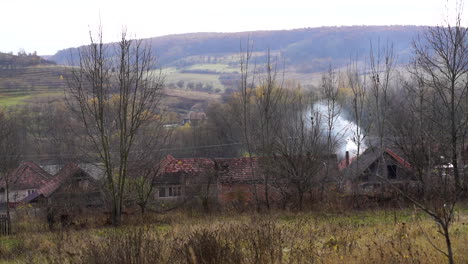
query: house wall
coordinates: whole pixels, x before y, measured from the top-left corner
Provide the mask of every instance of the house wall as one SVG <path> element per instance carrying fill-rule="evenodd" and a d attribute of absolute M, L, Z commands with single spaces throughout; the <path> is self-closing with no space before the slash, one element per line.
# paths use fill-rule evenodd
<path fill-rule="evenodd" d="M 219 188 L 218 197 L 218 201 L 223 205 L 236 203 L 242 205 L 247 205 L 253 201 L 254 199 L 252 190 L 252 186 L 247 184 L 241 184 L 231 185 L 221 184 L 217 187 Z"/>
<path fill-rule="evenodd" d="M 65 182 L 47 198 L 48 205 L 62 210 L 70 212 L 82 210 L 83 208 L 97 206 L 102 206 L 102 197 L 99 188 L 87 179 L 82 179 L 78 180 L 73 178 Z"/>
<path fill-rule="evenodd" d="M 177 200 L 186 195 L 186 193 L 185 186 L 179 185 L 156 185 L 153 192 L 153 196 L 155 200 Z M 172 188 L 172 190 L 170 193 L 170 188 Z M 163 196 L 162 197 L 162 192 L 164 192 Z M 179 189 L 180 187 L 180 191 L 179 193 Z"/>
<path fill-rule="evenodd" d="M 185 185 L 155 185 L 153 195 L 154 199 L 159 200 L 173 200 L 175 201 L 183 199 L 187 199 L 197 197 L 205 197 L 207 196 L 212 197 L 216 197 L 218 192 L 216 184 L 212 184 L 209 188 L 209 193 L 206 193 L 207 188 L 207 184 L 189 184 Z M 162 198 L 161 193 L 162 189 L 164 189 L 164 195 Z M 180 193 L 178 192 L 180 187 Z M 170 193 L 170 188 L 172 189 Z"/>
<path fill-rule="evenodd" d="M 255 203 L 254 186 L 253 184 L 218 184 L 218 200 L 221 205 L 228 205 L 232 204 L 245 205 L 249 205 Z M 254 184 L 257 190 L 257 194 L 260 201 L 265 201 L 265 186 L 262 184 Z M 280 200 L 280 195 L 273 187 L 269 187 L 269 198 L 270 202 L 274 202 Z"/>
<path fill-rule="evenodd" d="M 33 192 L 37 191 L 34 189 L 27 189 L 25 190 L 10 190 L 9 193 L 9 202 L 19 202 Z M 0 202 L 4 203 L 5 201 L 6 203 L 6 194 L 5 192 L 1 192 L 0 195 Z"/>
<path fill-rule="evenodd" d="M 360 175 L 359 179 L 363 182 L 370 182 L 375 181 L 379 182 L 384 180 L 382 178 L 390 180 L 410 180 L 411 176 L 407 173 L 406 169 L 402 168 L 400 164 L 395 161 L 394 159 L 387 155 L 385 155 L 385 160 L 377 160 L 372 164 Z M 388 166 L 394 166 L 396 169 L 396 178 L 390 179 Z"/>

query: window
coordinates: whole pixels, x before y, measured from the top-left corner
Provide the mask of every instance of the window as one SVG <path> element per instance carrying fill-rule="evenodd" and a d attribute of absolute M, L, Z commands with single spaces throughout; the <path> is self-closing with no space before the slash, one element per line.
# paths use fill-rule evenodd
<path fill-rule="evenodd" d="M 182 187 L 180 186 L 172 186 L 168 187 L 160 187 L 159 190 L 159 197 L 173 197 L 182 196 Z"/>
<path fill-rule="evenodd" d="M 27 194 L 30 195 L 36 192 L 34 191 L 36 190 L 27 190 Z"/>
<path fill-rule="evenodd" d="M 395 165 L 387 165 L 387 175 L 388 179 L 396 179 L 397 177 L 397 166 Z"/>
<path fill-rule="evenodd" d="M 160 187 L 159 190 L 159 197 L 166 197 L 166 194 L 165 189 L 167 188 L 163 187 Z"/>

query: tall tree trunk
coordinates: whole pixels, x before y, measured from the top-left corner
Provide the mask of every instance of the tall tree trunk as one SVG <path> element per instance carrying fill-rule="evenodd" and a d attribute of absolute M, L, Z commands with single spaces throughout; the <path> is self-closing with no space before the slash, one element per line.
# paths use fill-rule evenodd
<path fill-rule="evenodd" d="M 11 219 L 10 215 L 9 198 L 9 177 L 7 176 L 5 176 L 5 187 L 6 201 L 6 205 L 7 223 L 7 234 L 10 234 L 11 232 Z"/>
<path fill-rule="evenodd" d="M 122 213 L 121 208 L 119 205 L 119 203 L 115 203 L 113 204 L 112 213 L 112 225 L 115 226 L 119 226 L 121 223 L 121 217 Z"/>
<path fill-rule="evenodd" d="M 451 240 L 449 230 L 449 226 L 445 224 L 443 226 L 443 236 L 444 234 L 447 249 L 447 253 L 448 263 L 450 264 L 454 264 L 454 258 L 453 253 Z"/>

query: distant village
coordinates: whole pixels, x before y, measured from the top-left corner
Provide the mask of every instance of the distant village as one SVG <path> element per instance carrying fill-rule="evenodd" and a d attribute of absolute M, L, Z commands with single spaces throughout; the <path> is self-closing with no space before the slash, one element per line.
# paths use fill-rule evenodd
<path fill-rule="evenodd" d="M 263 157 L 211 158 L 177 158 L 169 154 L 155 166 L 158 170 L 157 175 L 152 179 L 150 201 L 152 210 L 163 210 L 187 205 L 209 211 L 209 207 L 222 208 L 252 208 L 254 201 L 254 189 L 262 201 L 268 199 L 270 203 L 283 208 L 288 208 L 288 201 L 285 197 L 286 190 L 282 188 L 293 188 L 289 185 L 282 186 L 272 175 L 268 176 L 271 159 Z M 9 204 L 6 205 L 5 182 L 0 182 L 0 195 L 1 211 L 5 212 L 5 207 L 9 206 L 14 215 L 18 210 L 36 214 L 40 213 L 47 214 L 48 221 L 70 221 L 70 217 L 88 210 L 100 209 L 103 214 L 107 211 L 102 168 L 99 164 L 84 163 L 80 164 L 71 163 L 64 165 L 41 165 L 31 161 L 25 161 L 11 174 L 9 190 Z M 419 189 L 413 166 L 394 150 L 387 148 L 368 147 L 361 155 L 352 157 L 347 150 L 344 158 L 339 160 L 335 154 L 318 157 L 299 157 L 305 162 L 321 164 L 311 177 L 320 181 L 315 183 L 316 189 L 339 190 L 345 195 L 357 194 L 370 198 L 385 198 L 396 194 L 391 187 L 395 185 Z M 447 163 L 434 166 L 434 176 L 452 177 L 452 166 Z M 202 120 L 203 115 L 192 115 L 182 121 L 184 123 Z M 124 213 L 137 213 L 138 209 L 129 201 Z M 464 161 L 468 161 L 468 147 L 463 154 Z M 304 196 L 312 195 L 310 191 Z M 289 157 L 279 157 L 285 160 Z M 264 192 L 267 187 L 270 192 Z M 265 184 L 266 178 L 270 182 Z"/>

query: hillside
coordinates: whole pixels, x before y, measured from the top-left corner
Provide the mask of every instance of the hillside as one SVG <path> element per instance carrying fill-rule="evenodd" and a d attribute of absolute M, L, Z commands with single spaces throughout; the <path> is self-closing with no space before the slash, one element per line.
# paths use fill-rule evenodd
<path fill-rule="evenodd" d="M 66 68 L 62 65 L 57 65 L 53 62 L 42 58 L 34 54 L 21 53 L 16 55 L 0 53 L 0 105 L 6 106 L 19 104 L 30 98 L 47 95 L 48 96 L 58 95 L 66 84 Z"/>
<path fill-rule="evenodd" d="M 281 53 L 289 67 L 295 67 L 297 71 L 307 73 L 320 71 L 327 67 L 330 62 L 339 66 L 348 61 L 350 57 L 367 55 L 371 41 L 376 45 L 379 41 L 383 43 L 390 42 L 394 44 L 394 48 L 401 61 L 406 61 L 410 53 L 412 39 L 425 27 L 409 26 L 352 26 L 348 27 L 327 27 L 272 31 L 260 31 L 233 33 L 194 33 L 157 37 L 143 40 L 152 44 L 153 50 L 158 56 L 162 67 L 171 67 L 182 68 L 198 64 L 218 64 L 237 65 L 236 57 L 240 49 L 240 42 L 249 39 L 253 41 L 253 49 L 260 61 L 268 47 L 272 52 Z M 67 64 L 71 52 L 76 52 L 76 47 L 60 51 L 48 58 L 60 64 Z"/>
<path fill-rule="evenodd" d="M 411 54 L 411 40 L 425 28 L 414 26 L 353 26 L 351 27 L 328 27 L 273 31 L 260 31 L 233 33 L 193 33 L 158 37 L 142 40 L 150 45 L 159 60 L 159 65 L 163 68 L 169 93 L 184 101 L 198 99 L 204 101 L 208 98 L 219 98 L 226 88 L 232 88 L 239 76 L 239 54 L 241 41 L 246 42 L 249 38 L 253 44 L 253 60 L 257 63 L 265 62 L 266 52 L 269 48 L 272 56 L 280 58 L 285 63 L 286 78 L 296 80 L 304 84 L 317 84 L 323 71 L 330 66 L 341 67 L 347 64 L 351 58 L 361 60 L 367 57 L 371 41 L 375 47 L 380 42 L 381 44 L 392 43 L 400 65 L 407 62 Z M 38 95 L 55 95 L 62 92 L 62 88 L 66 85 L 66 66 L 71 55 L 76 58 L 77 48 L 63 49 L 52 56 L 47 56 L 47 60 L 34 54 L 22 54 L 18 56 L 0 53 L 0 105 L 16 104 Z M 171 91 L 191 91 L 190 96 L 184 99 L 183 95 L 189 93 L 171 92 Z"/>
<path fill-rule="evenodd" d="M 43 59 L 35 55 L 18 56 L 10 54 L 0 53 L 0 107 L 5 106 L 12 106 L 32 102 L 40 102 L 53 100 L 62 98 L 64 89 L 67 87 L 67 79 L 70 74 L 70 66 L 58 65 L 52 62 Z M 174 111 L 183 114 L 188 111 L 195 105 L 208 101 L 219 100 L 220 96 L 219 94 L 200 91 L 191 91 L 176 89 L 168 89 L 165 91 L 166 97 L 166 105 Z"/>
<path fill-rule="evenodd" d="M 70 73 L 69 67 L 61 65 L 49 65 L 40 64 L 32 66 L 9 69 L 4 69 L 0 70 L 0 106 L 9 106 L 26 103 L 30 101 L 41 101 L 41 96 L 47 100 L 51 98 L 62 98 L 64 89 L 67 87 L 67 78 Z M 166 100 L 167 106 L 178 112 L 183 113 L 188 110 L 197 103 L 220 99 L 220 95 L 201 91 L 189 91 L 177 89 L 167 89 L 165 93 L 167 97 Z"/>
<path fill-rule="evenodd" d="M 363 60 L 369 54 L 370 42 L 374 46 L 392 44 L 399 64 L 404 64 L 409 60 L 411 53 L 411 42 L 426 27 L 416 26 L 350 26 L 346 27 L 331 27 L 309 28 L 290 30 L 242 32 L 236 33 L 193 33 L 158 37 L 142 40 L 152 47 L 153 52 L 158 56 L 159 64 L 164 70 L 169 87 L 199 91 L 219 93 L 233 84 L 237 78 L 240 47 L 242 41 L 244 46 L 249 38 L 253 44 L 253 57 L 256 64 L 265 62 L 266 52 L 269 48 L 273 57 L 279 58 L 281 64 L 286 66 L 286 77 L 300 82 L 304 84 L 316 84 L 320 78 L 320 73 L 328 69 L 330 65 L 334 67 L 343 67 L 352 59 Z M 68 64 L 70 55 L 76 56 L 77 48 L 71 48 L 62 50 L 47 58 L 61 64 Z"/>
<path fill-rule="evenodd" d="M 46 59 L 39 56 L 35 53 L 31 53 L 27 54 L 26 52 L 22 52 L 20 51 L 17 56 L 10 53 L 4 53 L 0 52 L 0 70 L 4 70 L 25 67 L 29 66 L 42 65 L 53 65 L 57 63 Z"/>

